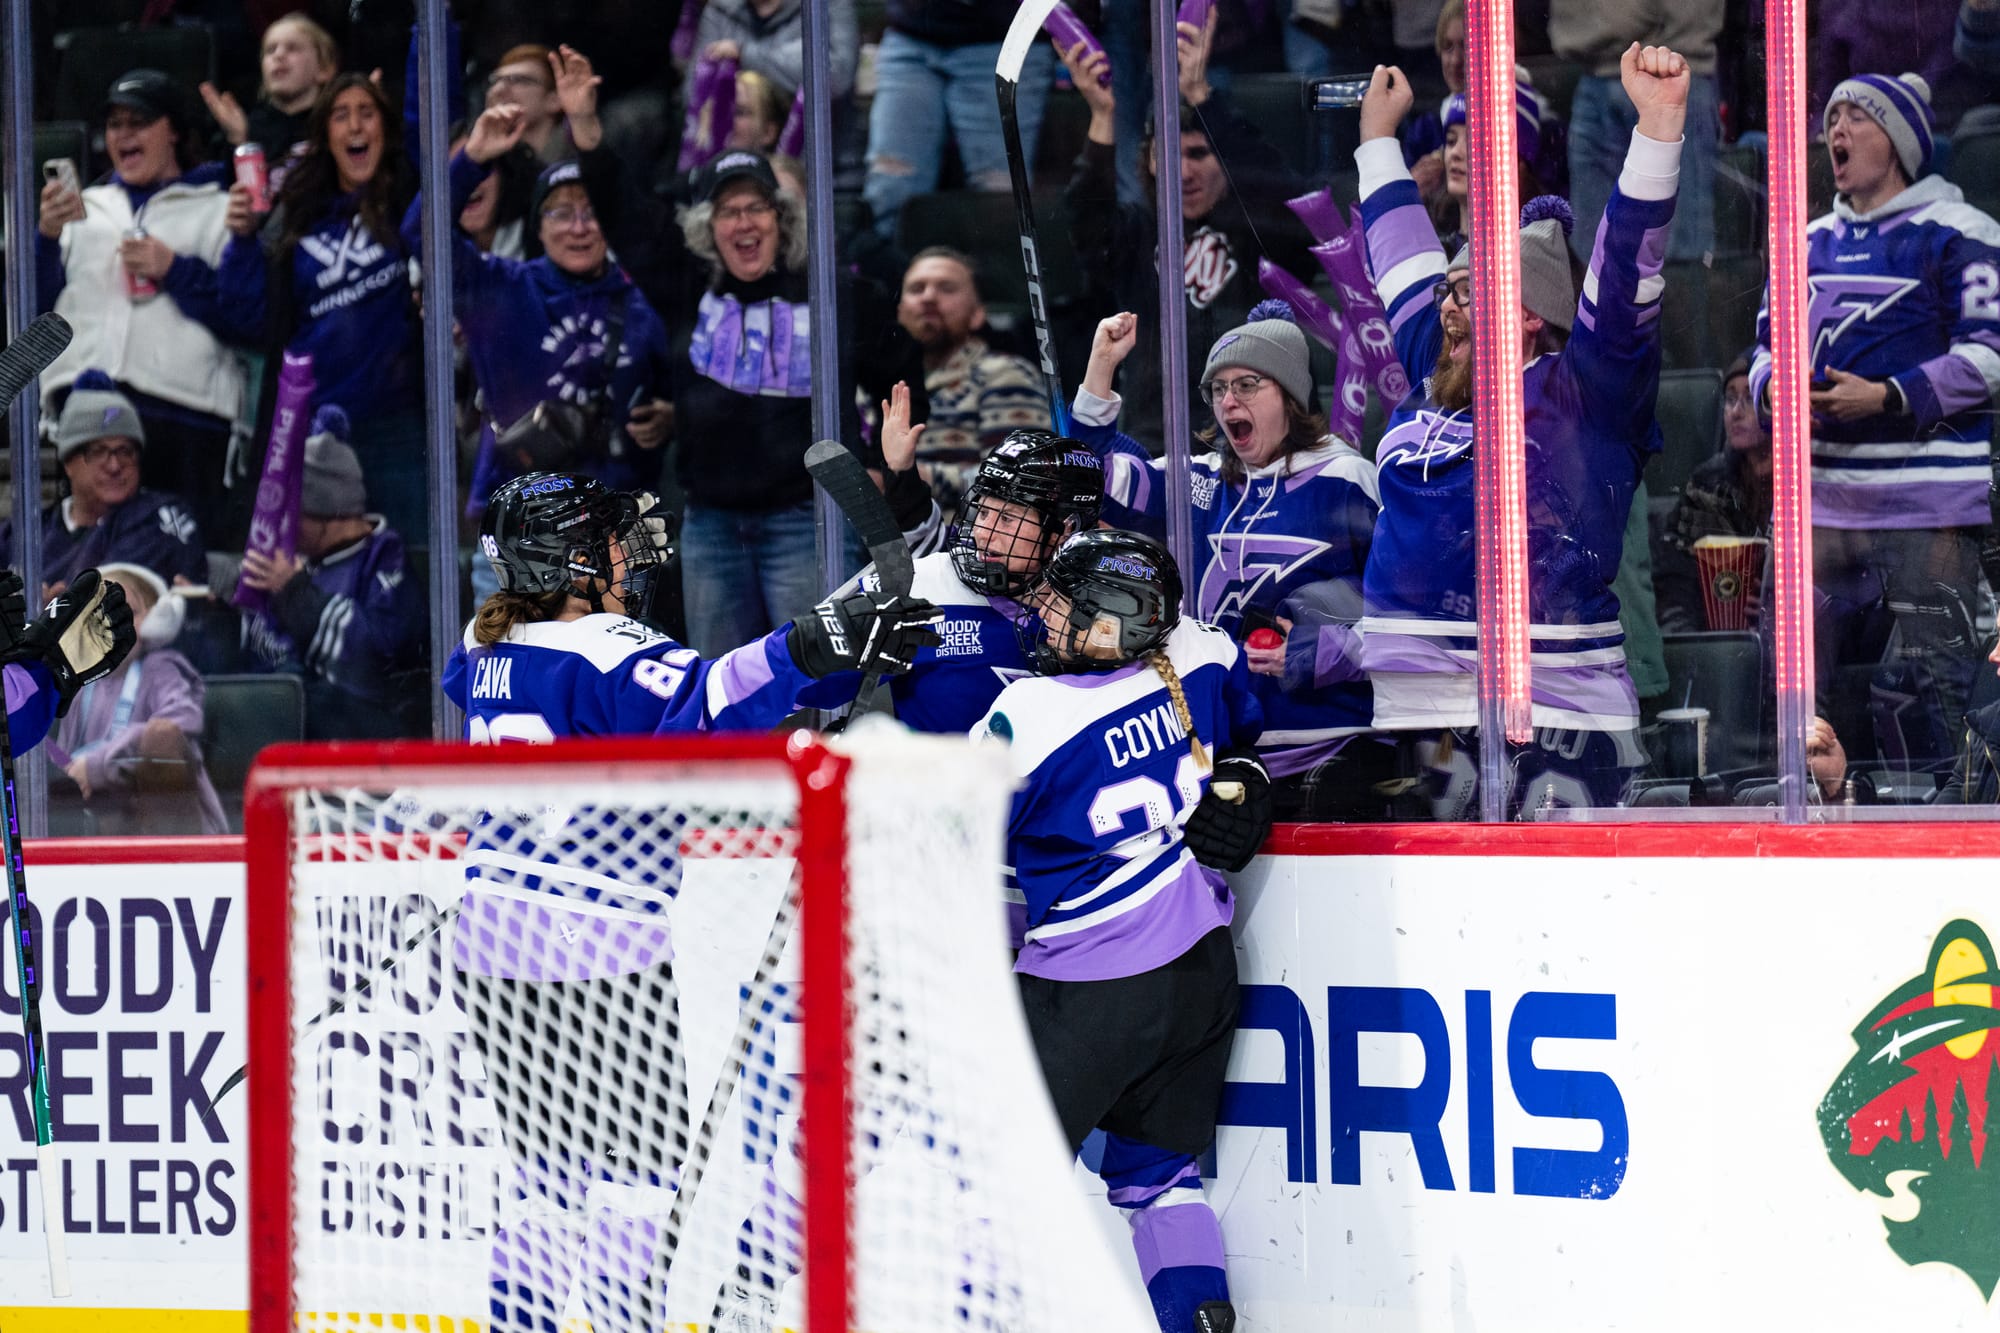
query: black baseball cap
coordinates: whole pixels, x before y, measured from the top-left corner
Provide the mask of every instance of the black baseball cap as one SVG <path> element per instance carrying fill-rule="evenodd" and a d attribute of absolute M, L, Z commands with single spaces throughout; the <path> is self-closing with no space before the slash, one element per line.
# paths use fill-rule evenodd
<path fill-rule="evenodd" d="M 184 127 L 188 120 L 185 101 L 178 86 L 170 76 L 159 70 L 141 68 L 127 71 L 111 85 L 106 98 L 107 108 L 124 107 L 138 112 L 150 119 L 167 118 L 176 129 Z"/>
<path fill-rule="evenodd" d="M 738 180 L 753 180 L 768 196 L 775 196 L 779 188 L 775 174 L 769 162 L 763 155 L 747 150 L 731 150 L 718 157 L 701 172 L 698 178 L 698 193 L 702 202 L 713 202 L 726 186 Z"/>

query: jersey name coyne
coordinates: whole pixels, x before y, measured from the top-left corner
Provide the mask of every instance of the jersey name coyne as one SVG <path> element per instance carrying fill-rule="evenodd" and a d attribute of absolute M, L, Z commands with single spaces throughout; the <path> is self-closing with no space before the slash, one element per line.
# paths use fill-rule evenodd
<path fill-rule="evenodd" d="M 1163 704 L 1150 709 L 1139 716 L 1105 729 L 1102 736 L 1113 766 L 1123 768 L 1134 759 L 1141 758 L 1187 738 L 1171 704 Z"/>
<path fill-rule="evenodd" d="M 480 659 L 475 666 L 471 696 L 477 698 L 511 699 L 511 668 L 514 660 L 504 657 L 488 656 Z"/>

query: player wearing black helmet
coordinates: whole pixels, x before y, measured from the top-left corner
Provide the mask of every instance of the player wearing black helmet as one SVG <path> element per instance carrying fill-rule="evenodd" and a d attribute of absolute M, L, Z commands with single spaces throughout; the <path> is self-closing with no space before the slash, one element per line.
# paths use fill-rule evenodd
<path fill-rule="evenodd" d="M 1095 456 L 1073 441 L 1038 430 L 1016 430 L 984 460 L 966 492 L 957 534 L 948 549 L 916 559 L 912 592 L 941 609 L 940 644 L 920 651 L 910 672 L 889 683 L 897 719 L 917 731 L 962 734 L 976 723 L 1006 682 L 1030 672 L 1017 627 L 1026 616 L 1017 600 L 1035 581 L 1051 553 L 1066 536 L 1095 526 L 1103 472 Z M 801 701 L 823 708 L 836 708 L 853 700 L 859 676 L 842 675 L 809 688 Z M 872 570 L 851 585 L 862 590 L 872 586 Z"/>
<path fill-rule="evenodd" d="M 606 852 L 651 839 L 674 845 L 675 811 L 577 803 L 536 808 L 532 796 L 519 808 L 489 811 L 467 840 L 467 883 L 455 929 L 456 982 L 522 1189 L 546 1202 L 494 1234 L 491 1327 L 553 1327 L 580 1265 L 594 1328 L 657 1329 L 662 1319 L 652 1295 L 609 1273 L 589 1271 L 598 1251 L 569 1243 L 587 1226 L 626 1237 L 636 1273 L 649 1271 L 653 1249 L 673 1243 L 658 1230 L 689 1135 L 685 1081 L 674 1040 L 650 1041 L 679 1022 L 666 908 L 680 885 L 676 861 L 643 873 Z M 789 716 L 808 682 L 837 671 L 904 671 L 918 650 L 937 643 L 936 609 L 917 599 L 859 592 L 822 601 L 812 615 L 710 661 L 632 617 L 670 553 L 671 529 L 648 496 L 631 497 L 581 475 L 536 473 L 515 478 L 494 492 L 480 543 L 500 579 L 447 666 L 444 691 L 467 712 L 467 736 L 475 742 L 551 741 L 559 737 L 770 728 Z M 573 1044 L 532 1056 L 507 1034 L 600 1023 L 605 1013 L 628 1016 L 631 1036 L 612 1081 Z M 575 1163 L 594 1163 L 637 1194 L 630 1214 L 602 1205 L 586 1217 L 592 1173 Z M 570 1091 L 587 1084 L 599 1090 L 583 1115 Z"/>
<path fill-rule="evenodd" d="M 1107 1132 L 1100 1172 L 1127 1218 L 1160 1327 L 1170 1333 L 1225 1333 L 1233 1326 L 1219 1225 L 1203 1196 L 1197 1158 L 1212 1144 L 1238 1005 L 1230 887 L 1213 866 L 1242 869 L 1270 826 L 1268 783 L 1253 747 L 1263 722 L 1240 651 L 1225 632 L 1180 616 L 1181 576 L 1163 545 L 1137 533 L 1092 529 L 1062 543 L 1024 600 L 1035 617 L 1024 634 L 1040 674 L 1003 689 L 976 733 L 1009 742 L 1017 780 L 1006 857 L 1025 926 L 1016 966 L 1025 1012 L 1052 1098 L 1073 1150 L 1094 1127 Z"/>

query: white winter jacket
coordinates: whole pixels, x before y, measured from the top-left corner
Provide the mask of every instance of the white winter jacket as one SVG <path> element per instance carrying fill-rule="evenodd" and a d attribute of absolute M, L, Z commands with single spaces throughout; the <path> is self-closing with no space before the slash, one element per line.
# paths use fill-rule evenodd
<path fill-rule="evenodd" d="M 82 191 L 86 217 L 65 226 L 58 238 L 67 282 L 53 307 L 75 328 L 75 339 L 42 377 L 44 413 L 51 413 L 54 397 L 87 368 L 100 368 L 121 384 L 175 404 L 234 421 L 246 391 L 242 359 L 202 324 L 188 317 L 166 292 L 135 304 L 127 294 L 125 271 L 117 256 L 119 243 L 136 222 L 179 255 L 189 255 L 216 266 L 229 235 L 224 224 L 228 195 L 213 183 L 197 185 L 178 180 L 157 191 L 135 215 L 124 187 L 114 183 L 97 184 Z"/>

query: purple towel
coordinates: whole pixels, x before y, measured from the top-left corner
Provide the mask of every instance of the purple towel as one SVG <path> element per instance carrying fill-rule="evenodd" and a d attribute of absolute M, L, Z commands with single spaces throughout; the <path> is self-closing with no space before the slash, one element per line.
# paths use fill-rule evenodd
<path fill-rule="evenodd" d="M 704 55 L 698 63 L 692 83 L 678 161 L 678 170 L 685 174 L 705 165 L 722 151 L 733 126 L 738 61 L 734 58 L 712 59 Z"/>
<path fill-rule="evenodd" d="M 262 476 L 258 486 L 246 549 L 261 555 L 294 556 L 296 549 L 310 401 L 315 388 L 312 357 L 286 352 L 283 358 L 276 391 L 276 402 Z M 258 613 L 267 609 L 268 594 L 239 581 L 231 602 L 246 612 Z"/>
<path fill-rule="evenodd" d="M 705 0 L 683 0 L 678 22 L 671 38 L 670 54 L 673 61 L 684 65 L 693 54 L 697 37 L 700 17 L 705 6 Z"/>

